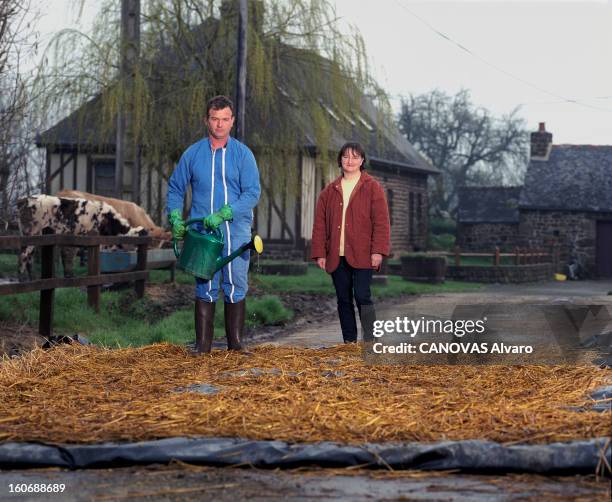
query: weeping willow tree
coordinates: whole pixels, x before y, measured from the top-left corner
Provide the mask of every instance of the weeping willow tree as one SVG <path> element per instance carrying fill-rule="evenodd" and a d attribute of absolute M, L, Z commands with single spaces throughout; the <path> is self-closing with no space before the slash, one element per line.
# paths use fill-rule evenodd
<path fill-rule="evenodd" d="M 129 109 L 131 114 L 129 138 L 142 147 L 147 167 L 160 169 L 166 179 L 183 150 L 205 132 L 203 121 L 207 99 L 216 94 L 234 95 L 236 73 L 238 8 L 236 1 L 202 0 L 142 0 L 140 34 L 140 57 L 128 79 L 120 77 L 120 0 L 103 3 L 90 34 L 68 29 L 58 34 L 49 45 L 39 72 L 38 85 L 44 92 L 39 111 L 55 122 L 73 110 L 80 143 L 101 146 L 114 144 L 116 117 L 119 111 Z M 259 156 L 289 156 L 305 144 L 316 145 L 318 166 L 325 165 L 335 137 L 373 136 L 355 114 L 361 110 L 366 97 L 376 104 L 376 130 L 380 136 L 390 124 L 391 113 L 386 96 L 370 76 L 363 39 L 355 29 L 342 30 L 334 9 L 327 0 L 249 1 L 246 121 L 246 140 Z M 283 169 L 275 168 L 273 179 L 284 186 Z"/>

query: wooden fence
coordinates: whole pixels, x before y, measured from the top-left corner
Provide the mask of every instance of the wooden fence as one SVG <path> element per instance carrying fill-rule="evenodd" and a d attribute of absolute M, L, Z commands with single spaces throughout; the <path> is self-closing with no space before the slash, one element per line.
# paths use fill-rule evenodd
<path fill-rule="evenodd" d="M 554 262 L 554 257 L 552 253 L 541 249 L 520 248 L 516 247 L 512 253 L 501 253 L 499 247 L 495 247 L 492 253 L 462 253 L 458 246 L 454 248 L 452 253 L 445 253 L 446 256 L 454 257 L 454 266 L 461 266 L 461 257 L 470 257 L 491 258 L 493 266 L 500 266 L 502 257 L 512 257 L 515 265 L 546 263 Z"/>
<path fill-rule="evenodd" d="M 52 333 L 55 288 L 87 287 L 88 304 L 97 312 L 99 311 L 101 285 L 135 281 L 135 294 L 140 298 L 144 295 L 145 283 L 148 277 L 147 264 L 147 250 L 151 241 L 151 237 L 101 236 L 54 235 L 28 236 L 0 236 L 0 249 L 19 249 L 25 246 L 41 247 L 41 279 L 25 282 L 4 284 L 0 284 L 0 295 L 14 294 L 40 291 L 39 332 L 42 336 L 50 337 Z M 120 245 L 137 245 L 137 263 L 134 271 L 104 274 L 100 274 L 100 246 Z M 60 246 L 87 247 L 88 265 L 88 276 L 65 278 L 55 277 L 55 249 Z"/>

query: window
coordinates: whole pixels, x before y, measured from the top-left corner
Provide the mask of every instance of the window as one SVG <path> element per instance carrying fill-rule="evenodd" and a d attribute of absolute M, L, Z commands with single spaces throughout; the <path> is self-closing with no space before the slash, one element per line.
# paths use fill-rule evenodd
<path fill-rule="evenodd" d="M 94 193 L 102 196 L 113 197 L 115 196 L 115 163 L 114 159 L 94 160 Z"/>

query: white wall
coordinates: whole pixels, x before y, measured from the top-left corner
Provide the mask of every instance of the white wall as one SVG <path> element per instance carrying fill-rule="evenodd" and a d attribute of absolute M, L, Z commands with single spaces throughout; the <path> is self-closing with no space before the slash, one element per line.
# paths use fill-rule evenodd
<path fill-rule="evenodd" d="M 301 199 L 301 236 L 307 240 L 311 240 L 315 209 L 316 198 L 318 195 L 318 190 L 315 184 L 316 180 L 316 168 L 314 158 L 304 155 L 302 159 L 302 176 Z"/>
<path fill-rule="evenodd" d="M 87 192 L 87 154 L 79 154 L 77 158 L 77 190 Z"/>
<path fill-rule="evenodd" d="M 54 173 L 60 165 L 60 154 L 54 153 L 50 155 L 50 174 Z M 54 194 L 61 190 L 60 183 L 60 175 L 58 174 L 51 182 L 49 193 Z"/>

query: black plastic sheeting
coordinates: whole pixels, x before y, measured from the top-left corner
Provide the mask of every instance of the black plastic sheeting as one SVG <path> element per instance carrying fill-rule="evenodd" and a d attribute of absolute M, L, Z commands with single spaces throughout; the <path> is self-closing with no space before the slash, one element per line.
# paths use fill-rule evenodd
<path fill-rule="evenodd" d="M 174 459 L 189 463 L 218 466 L 245 465 L 262 468 L 293 468 L 302 466 L 345 467 L 361 465 L 372 468 L 435 470 L 457 469 L 465 472 L 486 473 L 520 472 L 524 473 L 563 474 L 592 473 L 606 471 L 605 460 L 612 466 L 612 448 L 607 438 L 538 445 L 504 445 L 489 441 L 477 440 L 418 443 L 367 444 L 354 446 L 328 442 L 292 444 L 281 441 L 260 441 L 232 438 L 171 438 L 137 443 L 106 443 L 87 445 L 60 445 L 10 442 L 0 443 L 0 468 L 26 468 L 54 466 L 68 468 L 114 467 L 140 464 L 167 463 Z"/>

